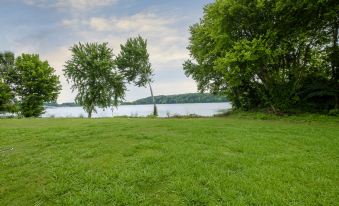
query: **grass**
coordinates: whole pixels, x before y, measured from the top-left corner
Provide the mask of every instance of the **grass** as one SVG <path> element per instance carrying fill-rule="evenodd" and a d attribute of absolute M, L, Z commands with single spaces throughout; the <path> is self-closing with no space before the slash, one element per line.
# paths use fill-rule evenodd
<path fill-rule="evenodd" d="M 324 118 L 301 121 L 292 118 L 264 120 L 232 116 L 225 118 L 177 119 L 121 118 L 88 120 L 88 119 L 14 119 L 0 120 L 0 148 L 4 149 L 13 147 L 13 150 L 0 151 L 0 205 L 299 205 L 338 205 L 339 199 L 339 120 L 335 118 Z"/>

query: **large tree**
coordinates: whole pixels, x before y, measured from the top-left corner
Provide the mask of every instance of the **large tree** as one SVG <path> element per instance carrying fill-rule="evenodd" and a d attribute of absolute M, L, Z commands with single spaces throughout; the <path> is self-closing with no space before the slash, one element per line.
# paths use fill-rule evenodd
<path fill-rule="evenodd" d="M 61 88 L 58 76 L 54 74 L 55 70 L 49 65 L 47 61 L 40 61 L 39 55 L 31 54 L 22 54 L 21 56 L 17 57 L 15 61 L 14 66 L 10 68 L 7 72 L 8 76 L 7 79 L 16 97 L 19 104 L 20 113 L 25 117 L 39 117 L 44 111 L 43 103 L 46 102 L 54 101 L 57 99 L 59 92 Z"/>
<path fill-rule="evenodd" d="M 106 108 L 113 106 L 117 106 L 119 102 L 123 99 L 126 90 L 123 77 L 117 70 L 113 57 L 113 50 L 109 48 L 107 43 L 97 44 L 99 43 L 88 43 L 84 44 L 80 43 L 75 45 L 70 49 L 72 53 L 72 58 L 66 62 L 64 73 L 69 82 L 73 82 L 72 89 L 78 92 L 75 99 L 76 103 L 82 105 L 84 109 L 88 114 L 89 119 L 92 117 L 92 113 L 96 111 L 95 107 Z"/>
<path fill-rule="evenodd" d="M 304 102 L 310 102 L 313 97 L 329 99 L 328 104 L 339 91 L 330 86 L 330 62 L 332 62 L 332 71 L 336 70 L 333 66 L 336 58 L 329 58 L 337 50 L 332 48 L 330 53 L 324 48 L 337 47 L 334 36 L 337 36 L 335 18 L 338 5 L 334 0 L 320 1 L 310 1 L 274 0 L 270 1 L 254 0 L 217 0 L 205 7 L 203 19 L 199 23 L 190 27 L 191 35 L 189 48 L 192 58 L 184 63 L 184 69 L 186 74 L 196 80 L 200 91 L 209 90 L 215 93 L 226 94 L 235 107 L 247 110 L 255 108 L 270 108 L 273 112 L 285 111 Z M 333 47 L 329 37 L 329 32 L 333 33 Z M 319 85 L 310 84 L 313 80 L 318 80 Z M 314 87 L 304 93 L 309 87 Z M 336 75 L 332 74 L 334 80 Z"/>
<path fill-rule="evenodd" d="M 152 82 L 153 70 L 150 63 L 149 58 L 149 54 L 147 50 L 147 41 L 140 36 L 133 38 L 129 38 L 125 44 L 121 46 L 121 50 L 119 54 L 116 59 L 116 63 L 118 68 L 124 76 L 128 83 L 132 83 L 139 87 L 144 87 L 149 86 L 150 91 L 153 102 L 154 107 L 153 108 L 153 115 L 158 116 L 157 108 L 151 84 Z"/>

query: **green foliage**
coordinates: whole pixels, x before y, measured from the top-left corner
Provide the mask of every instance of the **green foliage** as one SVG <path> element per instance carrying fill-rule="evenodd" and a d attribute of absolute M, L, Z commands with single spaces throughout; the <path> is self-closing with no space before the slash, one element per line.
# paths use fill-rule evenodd
<path fill-rule="evenodd" d="M 153 71 L 151 67 L 151 63 L 149 61 L 149 55 L 147 49 L 147 41 L 140 36 L 134 38 L 129 38 L 125 44 L 126 45 L 121 45 L 121 50 L 115 61 L 116 61 L 117 66 L 129 83 L 133 83 L 139 87 L 144 86 L 142 87 L 149 86 L 154 106 L 153 115 L 156 116 L 158 115 L 156 104 L 154 97 L 152 88 L 151 83 L 152 81 Z"/>
<path fill-rule="evenodd" d="M 96 112 L 95 107 L 106 108 L 113 106 L 117 106 L 125 94 L 124 77 L 117 71 L 113 56 L 113 51 L 107 45 L 107 43 L 97 44 L 99 43 L 89 43 L 83 44 L 79 43 L 71 48 L 72 54 L 71 60 L 67 61 L 65 66 L 64 73 L 69 82 L 73 82 L 72 89 L 78 91 L 76 98 L 76 103 L 81 105 L 88 114 L 89 119 L 92 115 L 93 111 Z"/>
<path fill-rule="evenodd" d="M 0 79 L 0 113 L 5 113 L 7 112 L 12 113 L 16 111 L 14 103 L 13 104 L 14 95 L 9 86 Z"/>
<path fill-rule="evenodd" d="M 124 76 L 129 83 L 133 83 L 139 87 L 143 86 L 144 88 L 148 83 L 152 81 L 153 69 L 152 71 L 151 65 L 149 61 L 149 55 L 147 49 L 147 41 L 140 36 L 139 36 L 135 38 L 129 38 L 125 44 L 120 46 L 121 50 L 115 61 L 118 68 Z"/>
<path fill-rule="evenodd" d="M 14 53 L 10 52 L 6 51 L 8 52 L 0 52 L 0 79 L 5 82 L 8 83 L 8 73 L 14 66 L 15 61 L 15 57 Z"/>
<path fill-rule="evenodd" d="M 338 205 L 339 187 L 338 183 L 339 175 L 338 161 L 339 151 L 339 117 L 291 117 L 275 119 L 253 114 L 253 117 L 203 118 L 198 119 L 188 117 L 164 119 L 140 118 L 110 118 L 93 120 L 85 119 L 12 119 L 0 120 L 0 153 L 1 158 L 0 193 L 0 205 L 178 205 L 259 205 L 268 206 L 288 205 L 297 206 Z M 14 150 L 1 151 L 7 148 Z"/>
<path fill-rule="evenodd" d="M 7 65 L 5 72 L 5 82 L 7 82 L 13 93 L 18 103 L 21 115 L 25 117 L 39 117 L 44 111 L 43 103 L 50 101 L 55 101 L 58 95 L 61 88 L 59 80 L 59 77 L 54 74 L 55 70 L 49 65 L 47 61 L 41 61 L 38 55 L 32 54 L 23 54 L 16 58 L 14 63 L 14 55 L 8 55 L 10 60 L 4 65 Z"/>
<path fill-rule="evenodd" d="M 16 108 L 14 104 L 14 94 L 12 90 L 9 85 L 8 78 L 8 71 L 13 67 L 14 61 L 14 54 L 11 52 L 0 52 L 0 113 L 4 112 L 5 113 L 10 112 L 8 113 L 12 113 L 16 111 Z"/>
<path fill-rule="evenodd" d="M 338 81 L 336 76 L 337 66 L 333 67 L 336 62 L 333 57 L 333 50 L 337 51 L 336 43 L 330 44 L 338 41 L 338 34 L 330 35 L 333 27 L 338 28 L 333 23 L 338 18 L 333 13 L 339 9 L 338 5 L 334 0 L 324 1 L 288 1 L 282 0 L 264 1 L 258 0 L 254 1 L 248 0 L 235 1 L 231 0 L 218 0 L 205 7 L 203 19 L 199 23 L 194 25 L 190 28 L 191 34 L 189 49 L 192 59 L 185 62 L 184 67 L 186 75 L 197 81 L 199 90 L 226 95 L 232 102 L 234 107 L 245 110 L 249 110 L 257 108 L 268 108 L 274 112 L 285 111 L 309 103 L 306 97 L 312 94 L 305 94 L 305 84 L 311 76 L 324 80 L 325 85 L 331 84 L 334 89 L 331 93 L 325 91 L 321 94 L 327 93 L 329 107 L 334 107 L 334 98 L 339 92 L 339 88 L 335 86 Z M 328 87 L 323 85 L 319 87 Z"/>

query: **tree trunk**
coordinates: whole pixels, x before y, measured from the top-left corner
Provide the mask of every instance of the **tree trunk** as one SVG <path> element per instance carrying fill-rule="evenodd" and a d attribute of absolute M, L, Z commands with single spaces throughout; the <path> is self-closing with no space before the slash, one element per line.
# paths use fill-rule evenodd
<path fill-rule="evenodd" d="M 148 82 L 151 94 L 154 107 L 153 108 L 153 114 L 154 116 L 158 116 L 157 108 L 154 96 L 152 88 L 150 82 Z"/>
<path fill-rule="evenodd" d="M 338 59 L 337 59 L 339 54 L 338 49 L 338 36 L 339 24 L 336 20 L 338 19 L 336 19 L 334 23 L 333 30 L 333 43 L 331 63 L 333 76 L 334 84 L 337 90 L 335 98 L 335 109 L 339 109 L 339 73 L 338 69 L 339 65 Z"/>
<path fill-rule="evenodd" d="M 89 109 L 88 112 L 88 118 L 92 118 L 92 115 L 94 108 L 92 105 L 87 109 Z"/>

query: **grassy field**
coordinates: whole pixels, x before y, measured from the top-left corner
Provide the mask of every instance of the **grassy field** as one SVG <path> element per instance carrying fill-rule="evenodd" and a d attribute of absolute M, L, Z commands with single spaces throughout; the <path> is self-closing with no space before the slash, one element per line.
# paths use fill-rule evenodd
<path fill-rule="evenodd" d="M 89 120 L 85 119 L 18 119 L 0 120 L 0 205 L 299 205 L 338 205 L 339 199 L 339 121 L 332 118 L 325 118 L 313 121 L 286 119 L 263 120 L 235 117 L 222 118 L 180 119 L 132 119 L 122 118 Z"/>

